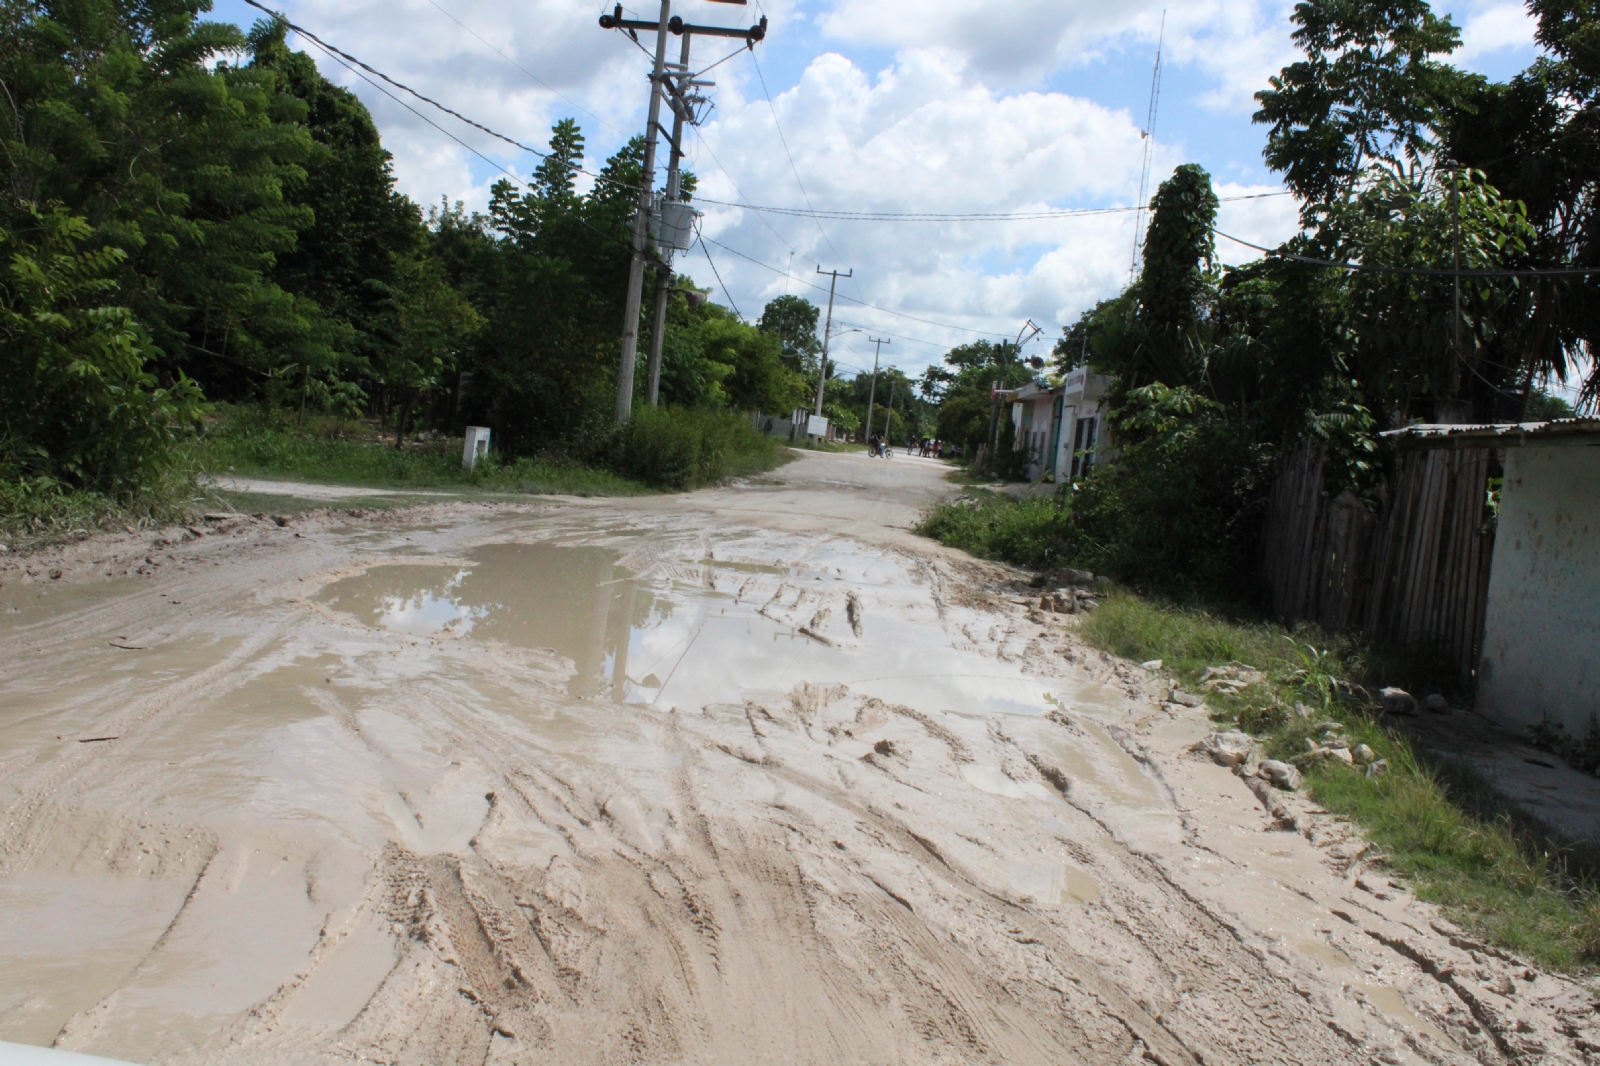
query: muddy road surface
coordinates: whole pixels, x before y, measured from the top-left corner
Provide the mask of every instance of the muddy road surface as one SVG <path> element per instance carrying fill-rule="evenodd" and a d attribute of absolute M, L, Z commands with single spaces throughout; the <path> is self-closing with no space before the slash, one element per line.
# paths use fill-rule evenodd
<path fill-rule="evenodd" d="M 1164 678 L 1085 648 L 1069 616 L 1037 613 L 1021 575 L 937 548 L 909 532 L 919 510 L 952 490 L 937 463 L 812 454 L 765 479 L 685 496 L 492 504 L 445 501 L 396 512 L 215 519 L 188 529 L 93 539 L 49 553 L 0 560 L 0 1039 L 86 1051 L 142 1063 L 700 1064 L 1585 1062 L 1600 1041 L 1585 990 L 1471 941 L 1369 865 L 1360 839 L 1298 798 L 1255 795 L 1242 780 L 1188 750 L 1210 730 L 1203 710 L 1164 704 Z"/>

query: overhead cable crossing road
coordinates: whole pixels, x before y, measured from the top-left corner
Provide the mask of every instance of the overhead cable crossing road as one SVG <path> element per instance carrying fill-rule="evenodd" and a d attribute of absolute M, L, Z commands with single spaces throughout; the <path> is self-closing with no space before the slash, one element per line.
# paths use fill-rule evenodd
<path fill-rule="evenodd" d="M 1069 208 L 1019 212 L 908 212 L 820 210 L 724 202 L 697 195 L 696 202 L 773 214 L 852 221 L 919 222 L 947 222 L 1037 220 L 1126 213 L 1145 210 L 1137 206 L 1114 206 L 1099 208 Z M 1233 202 L 1291 195 L 1287 190 L 1218 198 L 1220 202 Z"/>
<path fill-rule="evenodd" d="M 1577 276 L 1600 274 L 1600 266 L 1514 269 L 1465 269 L 1392 266 L 1336 261 L 1302 255 L 1259 245 L 1214 229 L 1216 235 L 1263 253 L 1268 257 L 1361 273 L 1413 276 L 1462 277 L 1522 277 Z"/>

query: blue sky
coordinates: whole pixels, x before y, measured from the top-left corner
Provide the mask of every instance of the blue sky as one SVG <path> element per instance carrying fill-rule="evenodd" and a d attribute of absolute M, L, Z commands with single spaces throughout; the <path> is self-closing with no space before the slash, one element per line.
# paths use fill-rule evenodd
<path fill-rule="evenodd" d="M 695 24 L 747 25 L 764 12 L 771 26 L 755 57 L 773 99 L 769 104 L 751 56 L 739 55 L 717 69 L 712 117 L 688 140 L 689 166 L 700 175 L 702 196 L 731 203 L 883 211 L 987 211 L 1132 205 L 1137 199 L 1144 122 L 1158 34 L 1166 42 L 1151 187 L 1181 162 L 1198 162 L 1211 171 L 1223 197 L 1274 191 L 1279 185 L 1260 159 L 1264 131 L 1250 122 L 1252 93 L 1293 56 L 1289 4 L 1251 0 L 1196 0 L 1162 14 L 1161 0 L 918 0 L 763 0 L 744 8 L 698 0 L 678 0 L 673 9 Z M 838 310 L 841 359 L 870 366 L 869 334 L 897 338 L 885 357 L 914 373 L 953 342 L 1015 334 L 1027 318 L 1051 334 L 1125 283 L 1135 237 L 1131 213 L 1044 222 L 934 224 L 813 221 L 708 205 L 701 225 L 707 244 L 680 258 L 680 268 L 749 317 L 784 290 L 826 301 L 814 288 L 816 266 L 855 270 Z M 543 144 L 552 121 L 571 114 L 585 128 L 592 166 L 643 126 L 648 59 L 622 35 L 598 28 L 599 0 L 280 0 L 288 17 L 381 70 L 526 143 Z M 480 208 L 499 172 L 319 54 L 323 72 L 365 99 L 384 133 L 402 190 L 424 204 L 447 198 Z M 1498 80 L 1534 60 L 1530 21 L 1516 0 L 1467 0 L 1444 8 L 1466 32 L 1458 63 Z M 1294 229 L 1294 203 L 1283 196 L 1225 203 L 1222 227 L 1259 243 L 1275 243 Z M 525 175 L 537 162 L 449 119 L 429 116 L 503 167 Z M 259 13 L 239 0 L 219 0 L 213 16 L 249 25 Z M 701 38 L 695 58 L 726 55 L 729 42 Z M 459 25 L 463 23 L 545 84 L 533 80 Z M 632 17 L 654 17 L 659 8 L 633 0 Z M 1225 262 L 1254 254 L 1223 243 Z"/>

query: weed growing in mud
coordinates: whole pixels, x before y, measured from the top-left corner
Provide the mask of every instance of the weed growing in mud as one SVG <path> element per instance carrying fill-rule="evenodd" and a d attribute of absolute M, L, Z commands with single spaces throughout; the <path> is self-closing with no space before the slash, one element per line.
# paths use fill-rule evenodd
<path fill-rule="evenodd" d="M 1421 898 L 1439 904 L 1451 919 L 1493 943 L 1559 970 L 1584 969 L 1600 962 L 1600 893 L 1590 876 L 1592 865 L 1503 801 L 1484 779 L 1457 764 L 1429 760 L 1404 733 L 1383 724 L 1362 689 L 1403 674 L 1398 664 L 1347 637 L 1330 637 L 1306 626 L 1290 631 L 1268 623 L 1234 622 L 1197 609 L 1169 606 L 1119 591 L 1081 621 L 1080 635 L 1102 650 L 1137 661 L 1159 659 L 1179 682 L 1198 688 L 1208 668 L 1231 662 L 1248 664 L 1264 673 L 1265 680 L 1233 692 L 1219 687 L 1206 694 L 1217 718 L 1258 736 L 1271 756 L 1287 760 L 1305 753 L 1305 740 L 1321 734 L 1328 720 L 1339 722 L 1352 748 L 1364 743 L 1387 762 L 1387 772 L 1371 777 L 1337 760 L 1313 761 L 1303 768 L 1309 795 L 1331 813 L 1351 819 L 1380 851 L 1383 863 Z"/>
<path fill-rule="evenodd" d="M 417 441 L 400 450 L 350 420 L 318 418 L 299 428 L 252 408 L 228 408 L 193 447 L 193 460 L 200 470 L 215 477 L 233 474 L 302 479 L 319 483 L 418 489 L 457 488 L 510 493 L 590 495 L 634 495 L 661 489 L 693 488 L 732 477 L 764 472 L 782 464 L 791 456 L 776 442 L 758 433 L 743 416 L 717 412 L 643 409 L 587 462 L 580 456 L 547 455 L 506 459 L 494 450 L 470 472 L 461 469 L 459 437 Z"/>
<path fill-rule="evenodd" d="M 126 494 L 119 498 L 96 492 L 72 488 L 47 476 L 0 481 L 0 541 L 7 549 L 28 548 L 84 537 L 98 531 L 163 524 L 178 521 L 188 514 L 199 495 L 192 481 L 171 471 L 159 483 L 138 494 Z"/>
<path fill-rule="evenodd" d="M 999 559 L 1030 566 L 1047 566 L 1062 562 L 1059 542 L 1064 534 L 1066 519 L 1065 497 L 1058 495 L 1031 498 L 1018 501 L 980 489 L 974 489 L 966 499 L 954 504 L 941 505 L 928 513 L 916 528 L 916 532 L 983 558 Z"/>

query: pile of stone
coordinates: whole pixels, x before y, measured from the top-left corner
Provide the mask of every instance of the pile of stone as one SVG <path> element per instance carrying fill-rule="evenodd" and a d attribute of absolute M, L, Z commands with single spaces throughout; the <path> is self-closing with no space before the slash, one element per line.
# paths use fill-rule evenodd
<path fill-rule="evenodd" d="M 1209 667 L 1202 678 L 1199 686 L 1203 692 L 1220 692 L 1226 695 L 1236 695 L 1251 685 L 1262 684 L 1268 680 L 1263 672 L 1239 662 L 1232 661 L 1224 665 Z"/>
<path fill-rule="evenodd" d="M 1375 752 L 1363 742 L 1352 747 L 1345 735 L 1343 724 L 1335 721 L 1326 721 L 1317 726 L 1322 732 L 1320 737 L 1308 737 L 1304 739 L 1305 752 L 1295 758 L 1294 762 L 1302 767 L 1329 760 L 1343 763 L 1348 766 L 1362 768 L 1368 777 L 1375 777 L 1385 772 L 1388 768 L 1387 760 L 1378 758 Z"/>
<path fill-rule="evenodd" d="M 1379 690 L 1378 699 L 1385 713 L 1400 716 L 1411 716 L 1417 714 L 1419 709 L 1435 714 L 1450 714 L 1455 712 L 1446 697 L 1439 693 L 1432 693 L 1420 702 L 1406 690 L 1391 686 Z"/>
<path fill-rule="evenodd" d="M 1038 575 L 1031 582 L 1032 586 L 1044 590 L 1035 606 L 1043 613 L 1072 614 L 1094 609 L 1100 600 L 1094 590 L 1095 576 L 1092 572 L 1068 568 L 1047 574 Z"/>
<path fill-rule="evenodd" d="M 1252 763 L 1256 739 L 1241 731 L 1215 732 L 1195 745 L 1193 750 L 1207 755 L 1218 765 L 1233 768 L 1241 777 L 1262 779 L 1280 790 L 1293 791 L 1302 785 L 1302 768 L 1324 760 L 1331 760 L 1363 769 L 1367 777 L 1376 777 L 1388 770 L 1388 763 L 1364 743 L 1352 747 L 1344 736 L 1341 722 L 1321 722 L 1321 738 L 1306 738 L 1307 751 L 1290 762 L 1268 759 Z"/>

